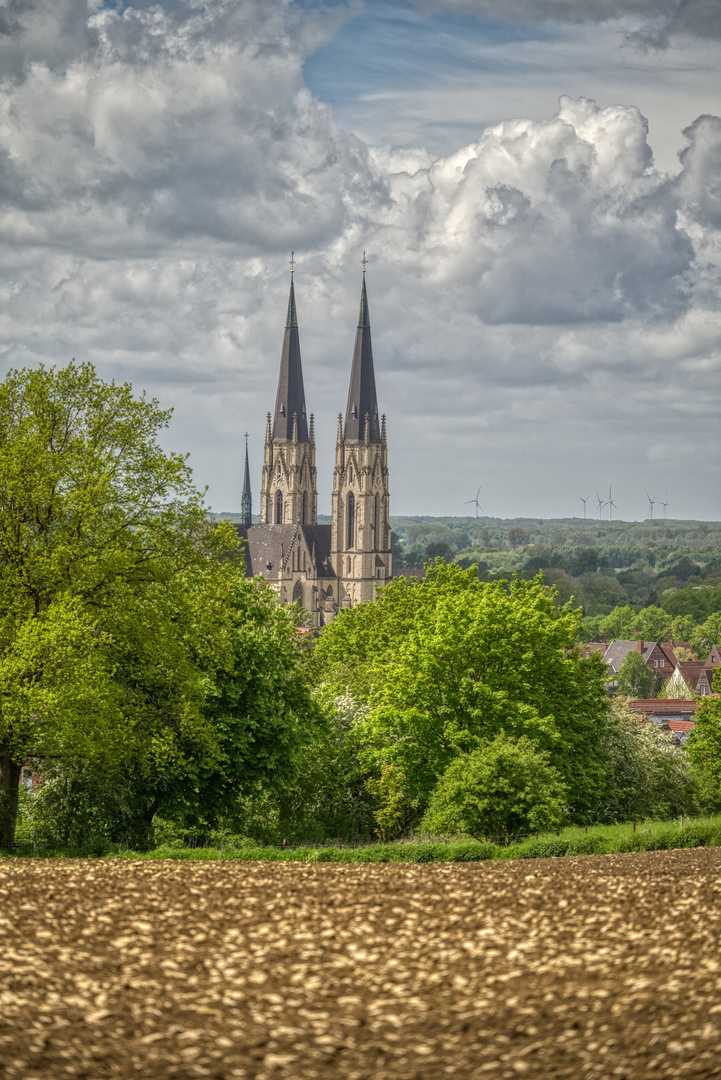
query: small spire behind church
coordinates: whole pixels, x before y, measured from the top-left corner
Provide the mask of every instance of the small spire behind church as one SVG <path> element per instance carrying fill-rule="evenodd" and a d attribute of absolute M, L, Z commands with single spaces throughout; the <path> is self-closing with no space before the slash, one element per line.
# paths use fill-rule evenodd
<path fill-rule="evenodd" d="M 246 444 L 245 449 L 245 467 L 243 489 L 241 499 L 241 524 L 244 526 L 252 526 L 252 497 L 250 477 L 248 447 L 248 432 L 245 435 Z"/>

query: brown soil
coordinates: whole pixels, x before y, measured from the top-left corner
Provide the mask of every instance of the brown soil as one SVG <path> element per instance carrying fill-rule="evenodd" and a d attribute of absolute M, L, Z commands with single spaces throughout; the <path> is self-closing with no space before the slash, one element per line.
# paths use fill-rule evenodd
<path fill-rule="evenodd" d="M 601 1080 L 721 1076 L 721 850 L 710 849 L 505 863 L 436 866 L 92 861 L 0 861 L 0 1076 L 11 1078 L 210 1078 L 388 1080 L 461 1078 L 552 1077 Z"/>

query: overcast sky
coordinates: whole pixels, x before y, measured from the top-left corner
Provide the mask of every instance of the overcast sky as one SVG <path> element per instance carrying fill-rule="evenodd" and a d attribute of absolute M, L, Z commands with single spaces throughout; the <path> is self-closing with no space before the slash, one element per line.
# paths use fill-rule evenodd
<path fill-rule="evenodd" d="M 296 290 L 308 410 L 317 414 L 319 510 L 329 512 L 336 418 L 346 400 L 365 248 L 379 405 L 388 416 L 392 514 L 457 515 L 481 484 L 480 505 L 491 516 L 569 516 L 582 513 L 579 497 L 612 491 L 619 518 L 645 518 L 648 493 L 668 502 L 669 518 L 721 518 L 721 118 L 721 5 L 718 0 L 363 0 L 323 5 L 305 0 L 165 0 L 161 4 L 65 0 L 0 0 L 0 345 L 3 369 L 88 359 L 107 378 L 130 381 L 176 411 L 164 445 L 186 452 L 215 510 L 239 510 L 244 434 L 248 430 L 257 509 L 265 414 L 274 404 L 292 251 L 296 254 Z"/>

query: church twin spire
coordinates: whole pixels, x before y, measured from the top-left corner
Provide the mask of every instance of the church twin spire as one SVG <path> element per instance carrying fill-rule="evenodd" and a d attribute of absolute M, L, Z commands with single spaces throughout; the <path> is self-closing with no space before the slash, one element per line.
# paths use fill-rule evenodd
<path fill-rule="evenodd" d="M 380 419 L 376 390 L 364 253 L 362 286 L 345 417 L 339 413 L 333 485 L 331 525 L 318 525 L 314 425 L 306 410 L 292 263 L 289 297 L 274 415 L 268 414 L 264 452 L 260 514 L 260 525 L 314 526 L 312 533 L 293 534 L 305 536 L 318 583 L 312 587 L 314 601 L 309 606 L 321 621 L 340 609 L 375 597 L 377 588 L 391 576 L 388 472 L 385 416 Z M 302 574 L 293 585 L 293 599 L 299 599 L 309 582 L 295 546 L 293 574 Z M 243 507 L 245 525 L 246 499 L 244 486 Z M 271 573 L 274 560 L 266 559 Z M 287 589 L 279 585 L 282 597 Z"/>
<path fill-rule="evenodd" d="M 372 442 L 380 441 L 380 431 L 371 339 L 370 320 L 364 266 L 359 317 L 357 327 L 345 421 L 345 440 L 350 441 L 362 441 L 367 438 Z"/>
<path fill-rule="evenodd" d="M 307 443 L 309 438 L 302 370 L 298 324 L 293 279 L 291 275 L 290 291 L 283 345 L 273 424 L 273 438 L 277 440 L 294 439 L 294 423 L 297 422 L 297 437 L 299 442 Z"/>

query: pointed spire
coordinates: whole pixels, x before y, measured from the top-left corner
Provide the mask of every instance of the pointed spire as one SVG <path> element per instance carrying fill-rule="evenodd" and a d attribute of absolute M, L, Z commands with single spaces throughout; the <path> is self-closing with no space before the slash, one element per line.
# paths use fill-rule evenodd
<path fill-rule="evenodd" d="M 386 445 L 387 441 L 386 418 L 386 414 L 383 414 L 381 420 L 381 441 L 383 445 Z"/>
<path fill-rule="evenodd" d="M 250 477 L 248 449 L 248 432 L 245 435 L 246 442 L 245 453 L 245 467 L 243 489 L 241 499 L 241 525 L 248 526 L 252 525 L 252 497 Z"/>
<path fill-rule="evenodd" d="M 337 445 L 341 444 L 343 440 L 343 420 L 342 413 L 338 413 L 337 438 Z"/>
<path fill-rule="evenodd" d="M 284 336 L 272 434 L 274 439 L 287 440 L 292 438 L 294 413 L 298 418 L 298 441 L 308 443 L 308 433 L 297 316 L 292 272 L 285 332 Z"/>
<path fill-rule="evenodd" d="M 286 325 L 287 329 L 298 327 L 297 313 L 296 309 L 293 278 L 291 276 L 290 292 L 287 312 Z"/>
<path fill-rule="evenodd" d="M 370 322 L 369 309 L 366 286 L 365 275 L 362 280 L 362 286 L 360 306 L 359 312 L 358 327 L 365 328 L 370 328 Z"/>
<path fill-rule="evenodd" d="M 369 310 L 366 286 L 364 264 L 359 318 L 356 336 L 345 422 L 345 440 L 360 441 L 365 437 L 365 416 L 369 417 L 369 440 L 375 442 L 380 441 L 379 418 L 374 373 Z"/>
<path fill-rule="evenodd" d="M 310 414 L 309 436 L 309 440 L 312 445 L 316 444 L 315 443 L 314 413 Z"/>

